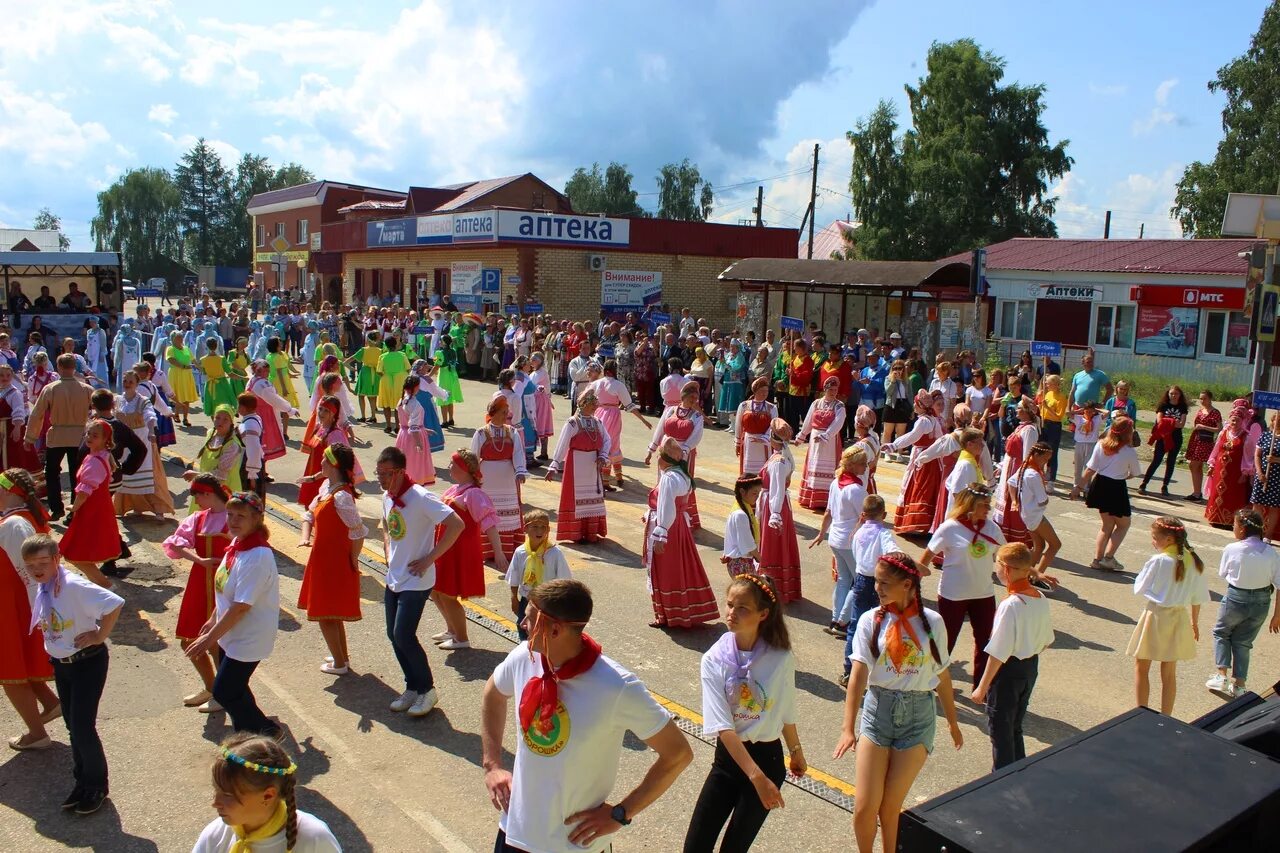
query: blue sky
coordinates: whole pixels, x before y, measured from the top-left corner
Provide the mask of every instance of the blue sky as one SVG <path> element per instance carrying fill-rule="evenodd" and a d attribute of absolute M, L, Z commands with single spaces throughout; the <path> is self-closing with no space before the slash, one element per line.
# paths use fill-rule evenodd
<path fill-rule="evenodd" d="M 129 167 L 171 166 L 199 135 L 208 138 L 229 162 L 245 151 L 303 163 L 321 177 L 399 188 L 534 171 L 559 187 L 577 165 L 618 160 L 631 166 L 645 206 L 656 205 L 653 177 L 660 164 L 688 156 L 720 187 L 714 218 L 732 222 L 750 216 L 757 179 L 766 178 L 765 217 L 772 225 L 797 225 L 807 200 L 812 145 L 821 144 L 819 226 L 850 214 L 847 186 L 851 155 L 843 135 L 883 97 L 906 107 L 903 86 L 920 78 L 930 42 L 969 37 L 1007 61 L 1006 80 L 1045 84 L 1050 139 L 1068 138 L 1076 166 L 1060 185 L 1059 229 L 1064 236 L 1100 236 L 1103 211 L 1113 209 L 1113 236 L 1179 236 L 1167 213 L 1181 169 L 1192 160 L 1212 158 L 1220 132 L 1221 97 L 1205 89 L 1218 67 L 1244 52 L 1267 4 L 1264 0 L 1219 0 L 1209 14 L 1203 1 L 1049 3 L 819 0 L 786 5 L 762 0 L 634 3 L 566 2 L 464 4 L 448 0 L 360 4 L 218 2 L 214 5 L 154 0 L 65 0 L 54 5 L 0 0 L 7 35 L 0 42 L 0 224 L 23 227 L 42 205 L 59 212 L 76 249 L 92 248 L 88 223 L 96 209 L 96 193 Z"/>

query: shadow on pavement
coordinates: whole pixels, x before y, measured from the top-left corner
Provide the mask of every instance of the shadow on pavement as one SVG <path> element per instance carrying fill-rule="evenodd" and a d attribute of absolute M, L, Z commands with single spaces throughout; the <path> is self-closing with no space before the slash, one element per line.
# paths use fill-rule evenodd
<path fill-rule="evenodd" d="M 1065 586 L 1059 586 L 1051 595 L 1051 600 L 1062 603 L 1078 611 L 1084 615 L 1094 617 L 1122 625 L 1133 625 L 1136 621 L 1135 617 L 1091 602 Z"/>
<path fill-rule="evenodd" d="M 1113 652 L 1113 648 L 1103 644 L 1079 639 L 1070 633 L 1054 628 L 1054 640 L 1051 647 L 1056 650 L 1071 650 L 1084 649 L 1096 651 Z"/>
<path fill-rule="evenodd" d="M 443 652 L 445 665 L 454 670 L 462 682 L 486 681 L 500 663 L 507 657 L 507 653 L 474 647 L 474 648 Z"/>
<path fill-rule="evenodd" d="M 846 696 L 846 690 L 838 685 L 835 681 L 807 671 L 795 670 L 795 687 L 819 698 L 835 702 L 843 702 Z"/>

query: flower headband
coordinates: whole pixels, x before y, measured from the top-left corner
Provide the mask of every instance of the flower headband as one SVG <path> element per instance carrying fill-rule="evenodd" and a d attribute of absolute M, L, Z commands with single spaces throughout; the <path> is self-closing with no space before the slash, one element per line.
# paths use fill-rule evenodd
<path fill-rule="evenodd" d="M 262 514 L 266 511 L 262 500 L 256 492 L 246 491 L 232 493 L 228 501 L 247 505 L 257 513 Z"/>
<path fill-rule="evenodd" d="M 227 761 L 239 765 L 255 772 L 271 775 L 286 776 L 294 774 L 298 768 L 296 764 L 291 761 L 288 767 L 277 767 L 264 765 L 247 759 L 235 753 L 226 747 L 220 747 L 220 754 Z"/>
<path fill-rule="evenodd" d="M 756 575 L 745 573 L 734 576 L 734 581 L 748 581 L 758 587 L 772 603 L 777 604 L 777 598 L 773 591 L 761 578 Z"/>
<path fill-rule="evenodd" d="M 1168 518 L 1158 518 L 1153 522 L 1153 526 L 1169 532 L 1185 532 L 1185 527 L 1179 520 Z"/>

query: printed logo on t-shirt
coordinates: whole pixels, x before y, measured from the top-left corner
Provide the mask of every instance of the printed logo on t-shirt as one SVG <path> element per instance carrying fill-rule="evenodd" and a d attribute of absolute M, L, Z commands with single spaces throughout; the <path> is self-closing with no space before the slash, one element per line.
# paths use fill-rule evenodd
<path fill-rule="evenodd" d="M 907 677 L 917 675 L 922 669 L 925 663 L 925 651 L 916 645 L 909 636 L 904 634 L 903 639 L 903 646 L 906 653 L 903 659 L 901 670 L 896 672 L 886 650 L 883 650 L 877 664 L 894 677 Z"/>
<path fill-rule="evenodd" d="M 52 608 L 47 618 L 42 621 L 42 630 L 46 632 L 54 641 L 66 631 L 74 626 L 74 619 L 64 619 L 56 608 Z"/>
<path fill-rule="evenodd" d="M 547 757 L 557 755 L 566 745 L 570 735 L 570 721 L 563 701 L 558 701 L 550 726 L 544 734 L 539 726 L 541 707 L 537 710 L 530 726 L 523 733 L 525 745 L 534 753 Z"/>
<path fill-rule="evenodd" d="M 981 559 L 987 555 L 989 548 L 988 543 L 980 539 L 970 542 L 969 548 L 969 552 L 972 557 L 976 559 Z"/>
<path fill-rule="evenodd" d="M 224 591 L 229 577 L 229 572 L 224 561 L 218 568 L 215 574 L 214 581 L 215 590 L 220 593 Z"/>
<path fill-rule="evenodd" d="M 388 535 L 394 540 L 399 541 L 405 536 L 407 531 L 405 521 L 398 509 L 394 509 L 387 515 L 386 520 Z"/>
<path fill-rule="evenodd" d="M 764 712 L 768 711 L 775 702 L 769 698 L 762 683 L 758 681 L 749 682 L 744 681 L 737 686 L 736 697 L 731 697 L 734 701 L 735 706 L 733 712 L 734 721 L 754 722 L 759 720 Z"/>

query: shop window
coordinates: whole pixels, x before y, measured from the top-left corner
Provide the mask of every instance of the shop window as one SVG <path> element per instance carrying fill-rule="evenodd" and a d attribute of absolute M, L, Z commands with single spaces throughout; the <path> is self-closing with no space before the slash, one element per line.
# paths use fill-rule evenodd
<path fill-rule="evenodd" d="M 1203 354 L 1233 358 L 1247 358 L 1249 350 L 1249 323 L 1242 312 L 1234 311 L 1207 311 L 1203 344 L 1202 349 Z"/>
<path fill-rule="evenodd" d="M 1133 349 L 1134 339 L 1136 320 L 1136 307 L 1132 305 L 1097 305 L 1096 309 L 1093 340 L 1094 346 L 1124 349 Z"/>
<path fill-rule="evenodd" d="M 309 242 L 309 221 L 306 219 L 300 219 L 298 222 L 297 244 L 306 246 Z"/>
<path fill-rule="evenodd" d="M 1031 340 L 1034 333 L 1034 324 L 1036 303 L 1032 300 L 1000 300 L 998 306 L 998 319 L 997 328 L 1000 338 L 1023 340 Z"/>

